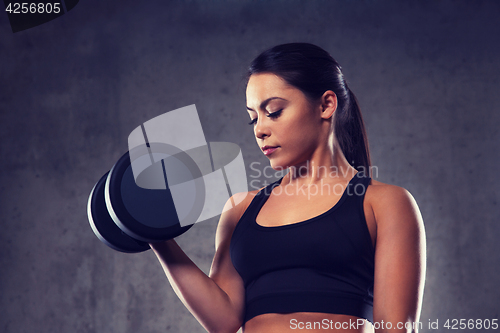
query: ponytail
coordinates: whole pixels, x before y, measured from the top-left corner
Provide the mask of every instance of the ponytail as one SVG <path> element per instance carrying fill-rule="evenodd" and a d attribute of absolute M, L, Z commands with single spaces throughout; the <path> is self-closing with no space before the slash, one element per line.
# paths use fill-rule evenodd
<path fill-rule="evenodd" d="M 350 89 L 346 86 L 348 93 L 348 99 L 341 109 L 336 112 L 334 128 L 337 140 L 342 151 L 345 157 L 350 164 L 359 171 L 364 171 L 369 172 L 371 165 L 367 136 L 362 116 L 355 96 Z"/>

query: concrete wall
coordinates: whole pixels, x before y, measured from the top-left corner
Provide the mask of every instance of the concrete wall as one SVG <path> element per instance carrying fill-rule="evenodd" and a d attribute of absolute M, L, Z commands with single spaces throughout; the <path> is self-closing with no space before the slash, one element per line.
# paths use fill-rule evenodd
<path fill-rule="evenodd" d="M 328 50 L 341 64 L 363 110 L 379 180 L 407 188 L 418 201 L 426 224 L 428 247 L 428 270 L 422 317 L 425 333 L 429 322 L 438 319 L 441 329 L 446 319 L 491 319 L 500 317 L 500 264 L 499 155 L 500 85 L 500 4 L 495 1 L 260 1 L 111 1 L 82 0 L 73 10 L 58 19 L 32 29 L 12 34 L 5 15 L 0 20 L 0 324 L 1 332 L 200 332 L 204 330 L 177 299 L 152 252 L 128 255 L 109 250 L 93 235 L 86 218 L 86 201 L 93 185 L 127 149 L 127 135 L 138 125 L 162 113 L 196 103 L 207 141 L 231 141 L 241 146 L 246 161 L 266 162 L 255 143 L 245 110 L 243 74 L 247 65 L 261 51 L 276 44 L 294 41 L 313 42 Z M 202 270 L 208 272 L 214 249 L 214 234 L 217 223 L 215 219 L 195 225 L 189 232 L 177 240 Z M 249 181 L 256 172 L 248 169 Z"/>

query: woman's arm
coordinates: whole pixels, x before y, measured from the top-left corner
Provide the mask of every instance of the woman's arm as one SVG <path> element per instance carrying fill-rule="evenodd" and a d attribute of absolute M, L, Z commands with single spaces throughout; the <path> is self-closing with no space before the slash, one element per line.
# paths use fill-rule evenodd
<path fill-rule="evenodd" d="M 216 250 L 209 276 L 199 269 L 180 248 L 173 239 L 162 243 L 151 244 L 151 247 L 158 258 L 175 292 L 184 304 L 208 332 L 235 332 L 242 326 L 244 305 L 244 288 L 242 280 L 232 264 L 229 253 L 229 247 L 232 234 L 235 227 L 244 210 L 248 205 L 250 196 L 244 193 L 234 195 L 236 202 L 241 202 L 235 208 L 231 208 L 231 198 L 227 203 L 218 225 L 216 235 Z M 246 196 L 243 201 L 240 196 Z"/>
<path fill-rule="evenodd" d="M 380 326 L 375 332 L 418 332 L 418 324 L 422 302 L 426 265 L 426 248 L 425 233 L 422 218 L 418 207 L 414 199 L 409 192 L 402 188 L 390 185 L 369 186 L 372 191 L 371 200 L 370 200 L 377 227 L 375 258 L 374 313 L 374 322 Z"/>

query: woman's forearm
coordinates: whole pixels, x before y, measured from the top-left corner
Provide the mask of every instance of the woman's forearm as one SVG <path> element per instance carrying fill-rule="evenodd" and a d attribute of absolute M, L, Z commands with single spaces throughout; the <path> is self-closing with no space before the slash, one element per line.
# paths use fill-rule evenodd
<path fill-rule="evenodd" d="M 188 309 L 208 332 L 236 332 L 239 328 L 241 324 L 240 314 L 225 291 L 218 286 L 213 280 L 197 267 L 195 263 L 187 256 L 174 240 L 170 240 L 162 243 L 149 244 L 158 258 L 165 273 L 176 294 Z"/>

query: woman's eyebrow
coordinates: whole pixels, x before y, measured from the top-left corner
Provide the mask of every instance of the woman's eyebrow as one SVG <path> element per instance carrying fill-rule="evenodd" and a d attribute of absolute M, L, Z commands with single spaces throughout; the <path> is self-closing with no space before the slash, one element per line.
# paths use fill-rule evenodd
<path fill-rule="evenodd" d="M 277 99 L 285 101 L 287 101 L 288 100 L 278 97 L 271 97 L 263 101 L 260 105 L 260 109 L 264 109 L 270 101 Z M 247 110 L 254 111 L 255 113 L 255 110 L 247 106 Z"/>

